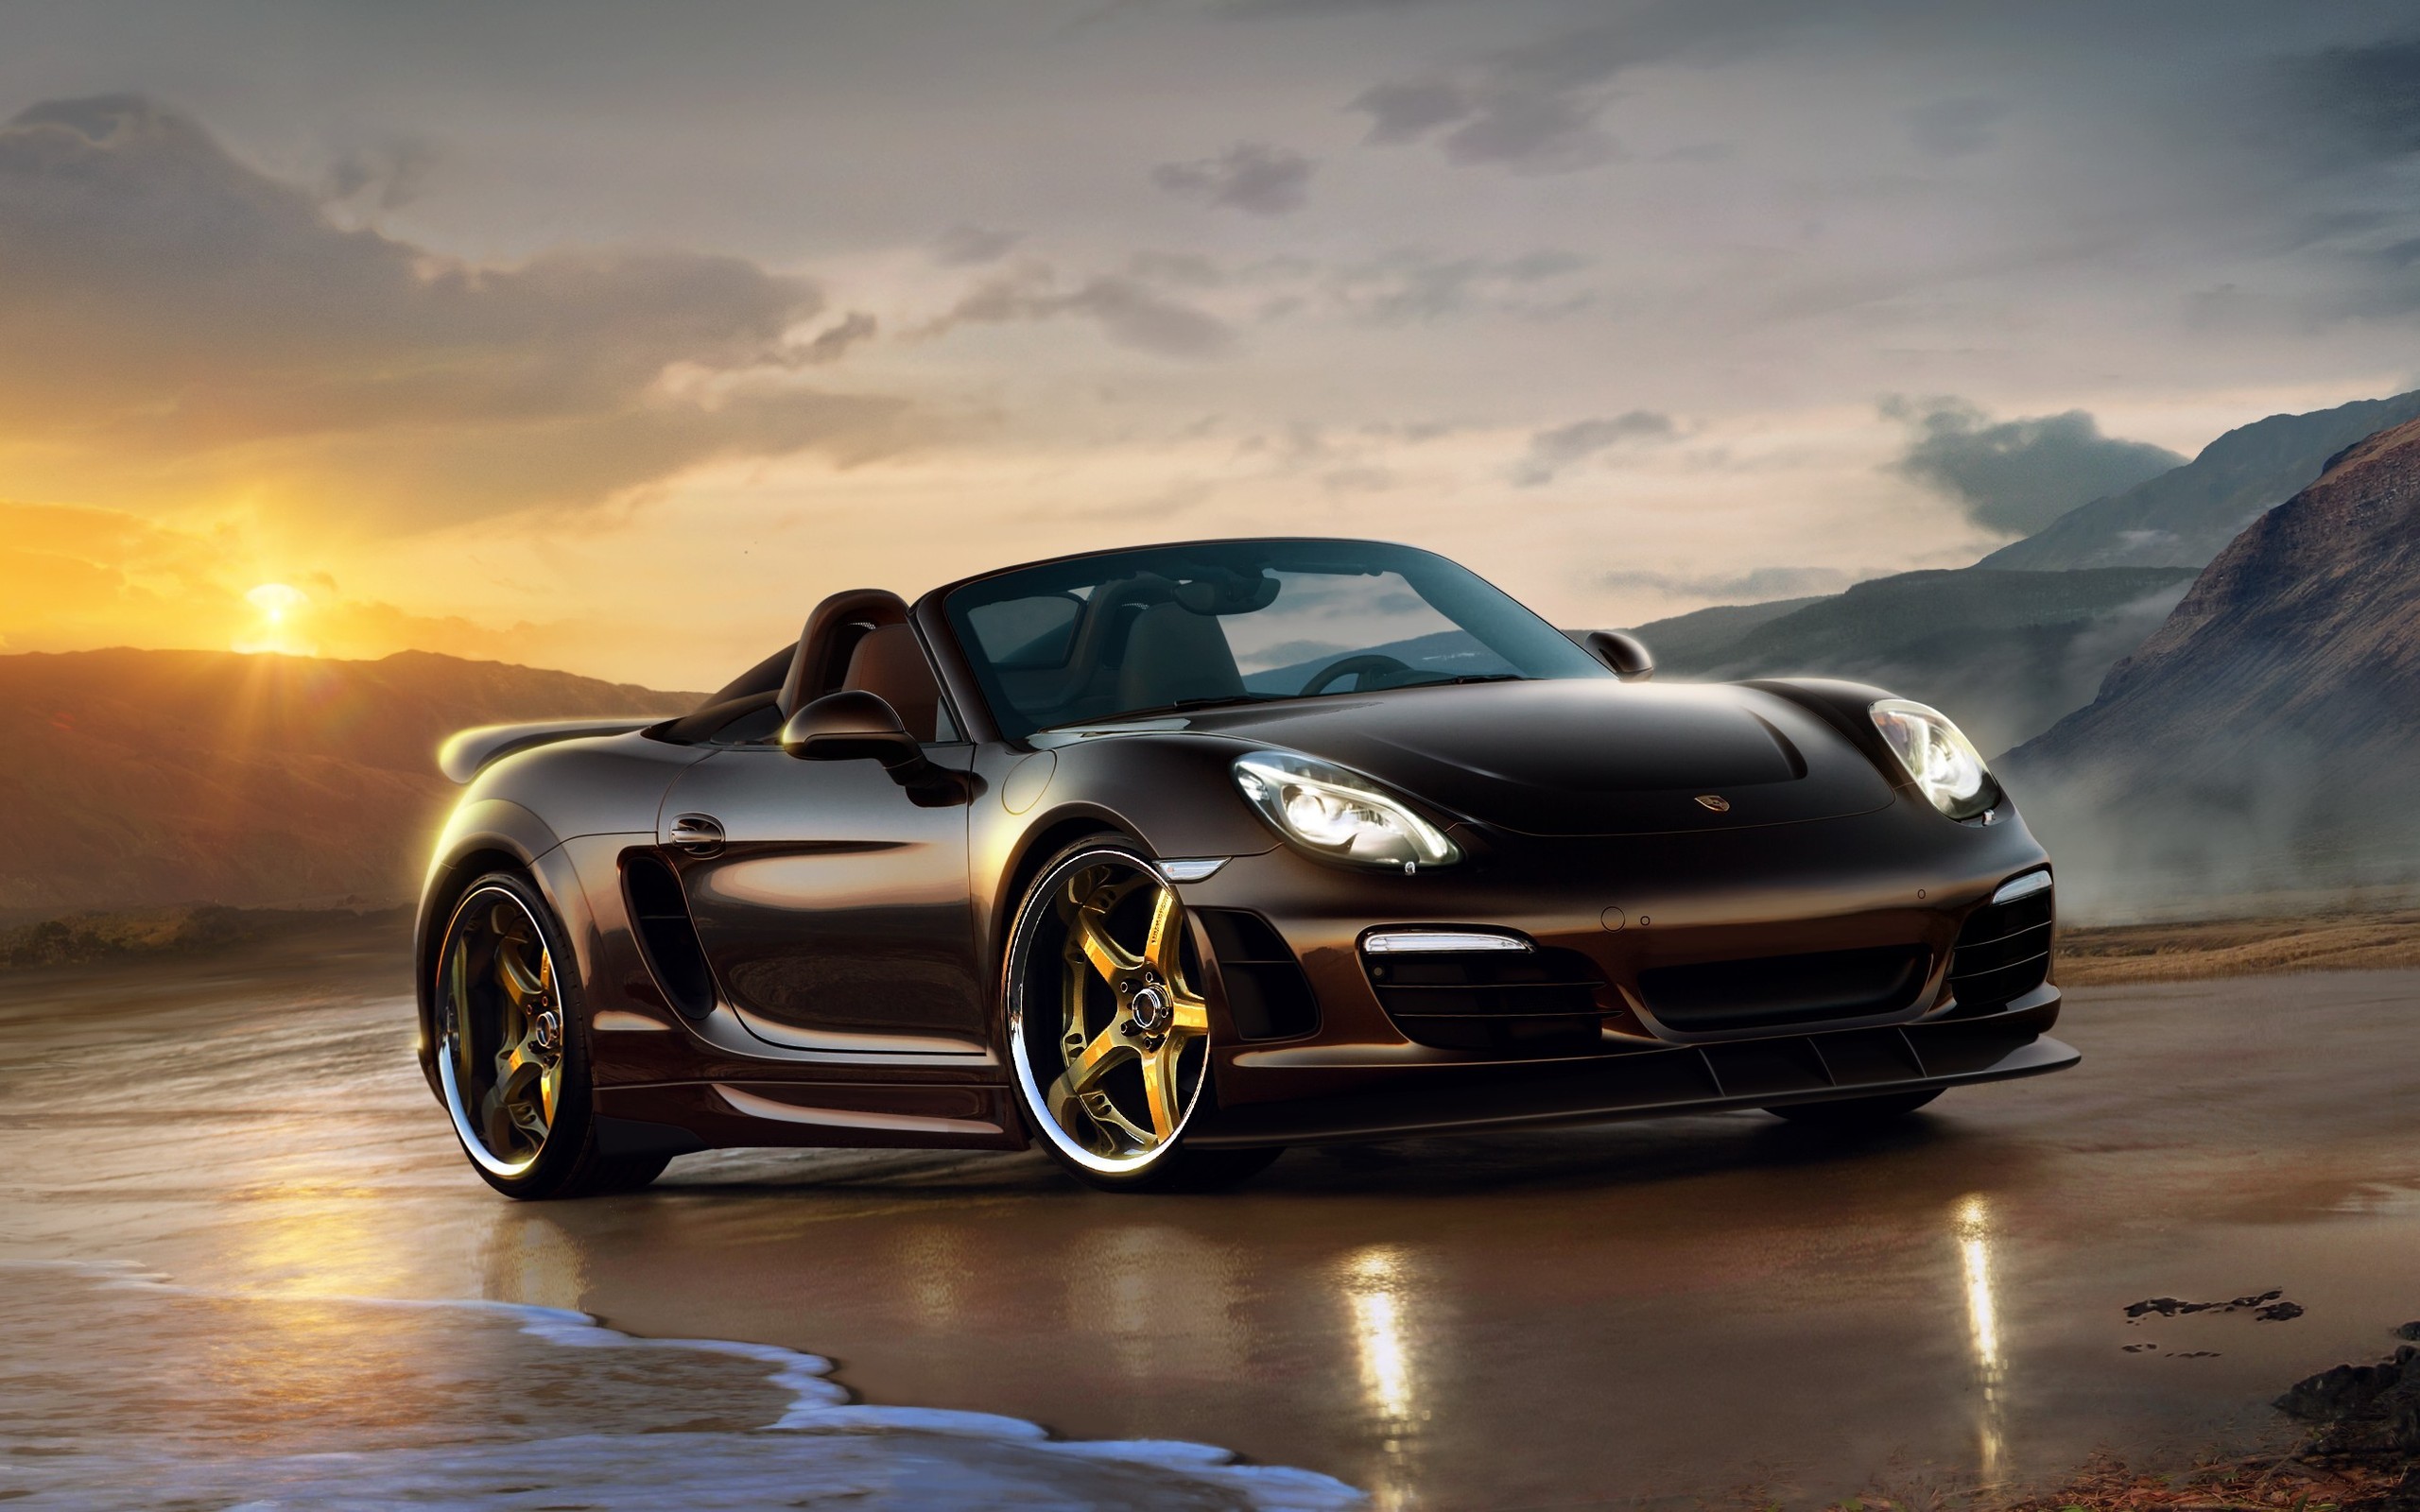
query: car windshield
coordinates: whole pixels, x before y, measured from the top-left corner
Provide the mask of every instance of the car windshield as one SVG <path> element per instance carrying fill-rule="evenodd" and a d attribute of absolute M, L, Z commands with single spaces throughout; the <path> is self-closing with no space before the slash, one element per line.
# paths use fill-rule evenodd
<path fill-rule="evenodd" d="M 1295 698 L 1461 680 L 1607 677 L 1608 670 L 1544 620 L 1472 573 L 1428 552 L 1372 542 L 1247 540 L 1096 555 L 1009 572 L 964 585 L 946 597 L 944 610 L 1005 733 L 1018 739 L 1040 729 L 1231 703 Z"/>

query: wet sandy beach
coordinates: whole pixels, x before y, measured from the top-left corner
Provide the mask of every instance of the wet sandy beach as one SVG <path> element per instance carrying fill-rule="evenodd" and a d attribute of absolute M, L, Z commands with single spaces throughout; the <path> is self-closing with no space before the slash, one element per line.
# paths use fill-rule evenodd
<path fill-rule="evenodd" d="M 2351 971 L 2075 989 L 2062 1035 L 2086 1053 L 2074 1073 L 1952 1094 L 1903 1132 L 1833 1144 L 1756 1114 L 1290 1154 L 1253 1186 L 1224 1196 L 1111 1197 L 1068 1186 L 1037 1156 L 738 1152 L 683 1159 L 648 1193 L 580 1204 L 511 1206 L 472 1178 L 409 1060 L 409 1018 L 389 942 L 334 932 L 285 952 L 0 976 L 0 1319 L 14 1342 L 0 1371 L 0 1486 L 53 1505 L 232 1502 L 282 1486 L 296 1504 L 437 1503 L 659 1505 L 672 1486 L 693 1504 L 1104 1505 L 1335 1504 L 1331 1482 L 1216 1467 L 1195 1451 L 1054 1451 L 999 1420 L 838 1416 L 820 1365 L 772 1351 L 643 1349 L 621 1336 L 742 1341 L 821 1356 L 863 1404 L 1005 1415 L 1076 1440 L 1189 1440 L 1351 1483 L 1381 1506 L 1514 1507 L 1829 1499 L 2053 1481 L 2102 1448 L 2147 1467 L 2284 1438 L 2267 1399 L 2308 1371 L 2378 1352 L 2393 1326 L 2420 1315 L 2420 971 Z M 2126 1314 L 2138 1300 L 2224 1301 L 2275 1290 L 2304 1311 Z M 383 1306 L 396 1299 L 500 1302 L 592 1314 L 620 1335 L 533 1312 Z"/>

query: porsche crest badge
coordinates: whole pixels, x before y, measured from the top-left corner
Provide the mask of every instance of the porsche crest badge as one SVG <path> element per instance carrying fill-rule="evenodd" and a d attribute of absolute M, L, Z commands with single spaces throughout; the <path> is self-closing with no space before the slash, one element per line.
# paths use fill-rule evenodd
<path fill-rule="evenodd" d="M 1719 795 L 1706 794 L 1697 796 L 1695 801 L 1703 808 L 1715 813 L 1724 813 L 1729 811 L 1732 806 L 1728 799 Z"/>

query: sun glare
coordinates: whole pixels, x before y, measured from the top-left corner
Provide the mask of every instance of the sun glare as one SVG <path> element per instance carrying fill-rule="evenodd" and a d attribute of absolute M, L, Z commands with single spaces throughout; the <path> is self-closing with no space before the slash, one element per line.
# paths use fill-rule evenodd
<path fill-rule="evenodd" d="M 302 622 L 311 601 L 302 591 L 282 583 L 264 583 L 250 590 L 243 597 L 255 610 L 255 621 L 231 644 L 233 649 L 242 654 L 268 652 L 294 655 L 312 655 L 318 649 L 303 632 Z"/>

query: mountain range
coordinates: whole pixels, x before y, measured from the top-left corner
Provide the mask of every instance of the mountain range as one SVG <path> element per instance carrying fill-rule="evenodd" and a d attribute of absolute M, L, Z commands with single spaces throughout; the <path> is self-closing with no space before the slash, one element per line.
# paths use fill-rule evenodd
<path fill-rule="evenodd" d="M 2319 478 L 2249 525 L 2208 565 L 2160 627 L 2113 669 L 2096 700 L 2010 754 L 1999 768 L 2034 825 L 2075 869 L 2101 882 L 2208 893 L 2348 883 L 2409 884 L 2420 871 L 2420 421 L 2372 436 L 2337 457 Z"/>
<path fill-rule="evenodd" d="M 2273 416 L 2221 434 L 2189 462 L 2118 494 L 2085 503 L 2035 534 L 1993 552 L 1977 564 L 1984 568 L 2047 570 L 2119 566 L 2204 566 L 2247 525 L 2318 476 L 2332 456 L 2379 432 L 2420 418 L 2420 390 L 2306 414 Z"/>
<path fill-rule="evenodd" d="M 201 902 L 251 905 L 350 901 L 376 906 L 409 896 L 453 787 L 437 773 L 433 754 L 443 736 L 467 726 L 537 717 L 674 713 L 694 706 L 699 697 L 536 669 L 409 651 L 370 662 L 215 652 L 113 649 L 0 657 L 0 811 L 14 833 L 0 852 L 0 917 Z"/>
<path fill-rule="evenodd" d="M 1936 705 L 1956 717 L 1987 754 L 2014 747 L 2091 701 L 2109 669 L 2160 626 L 2196 574 L 2250 523 L 2317 477 L 2332 458 L 2376 432 L 2420 418 L 2420 390 L 2305 414 L 2273 416 L 2227 431 L 2189 461 L 2122 493 L 2083 503 L 2040 532 L 1993 552 L 1970 568 L 1897 575 L 1857 584 L 1841 594 L 1699 610 L 1637 627 L 1666 676 L 1713 679 L 1817 673 L 1874 682 Z"/>
<path fill-rule="evenodd" d="M 1974 569 L 1910 573 L 1863 582 L 1836 596 L 1787 602 L 1772 616 L 1746 616 L 1717 609 L 1641 629 L 1663 676 L 1712 680 L 1812 674 L 1869 681 L 1950 713 L 1986 753 L 2006 749 L 2091 701 L 2109 665 L 2157 628 L 2195 576 L 2191 569 L 2153 567 L 2035 572 Z"/>

